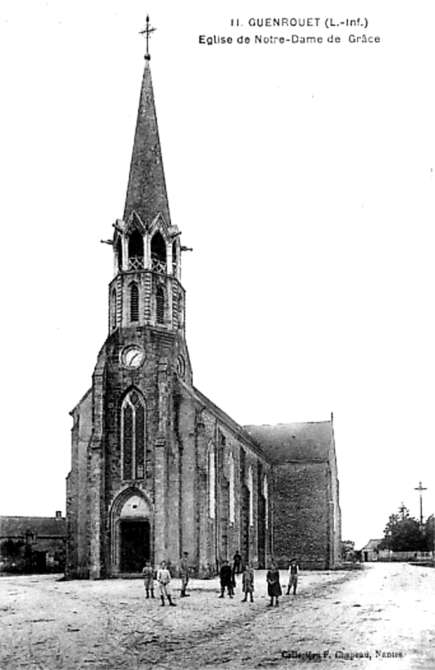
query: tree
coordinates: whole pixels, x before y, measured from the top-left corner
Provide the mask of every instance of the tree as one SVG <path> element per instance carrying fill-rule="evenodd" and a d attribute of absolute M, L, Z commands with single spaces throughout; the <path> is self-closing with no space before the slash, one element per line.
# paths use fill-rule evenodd
<path fill-rule="evenodd" d="M 20 540 L 7 539 L 2 542 L 0 546 L 0 556 L 5 559 L 18 557 L 22 553 L 21 550 L 24 545 L 24 542 Z"/>
<path fill-rule="evenodd" d="M 354 556 L 355 543 L 352 541 L 347 541 L 343 540 L 342 542 L 341 540 L 341 559 L 344 561 L 349 561 L 353 560 Z"/>
<path fill-rule="evenodd" d="M 418 520 L 410 516 L 409 511 L 402 502 L 399 508 L 398 513 L 390 515 L 388 522 L 384 530 L 384 537 L 379 546 L 380 549 L 389 549 L 395 551 L 419 551 L 425 549 L 426 541 Z"/>

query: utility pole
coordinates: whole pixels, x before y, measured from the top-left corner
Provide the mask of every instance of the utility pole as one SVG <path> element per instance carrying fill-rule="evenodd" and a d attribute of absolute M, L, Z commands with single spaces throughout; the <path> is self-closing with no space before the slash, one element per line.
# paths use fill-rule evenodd
<path fill-rule="evenodd" d="M 414 489 L 415 490 L 419 491 L 420 495 L 420 525 L 422 528 L 423 524 L 423 511 L 422 496 L 422 492 L 428 489 L 424 487 L 423 487 L 421 482 L 419 482 L 419 486 Z"/>

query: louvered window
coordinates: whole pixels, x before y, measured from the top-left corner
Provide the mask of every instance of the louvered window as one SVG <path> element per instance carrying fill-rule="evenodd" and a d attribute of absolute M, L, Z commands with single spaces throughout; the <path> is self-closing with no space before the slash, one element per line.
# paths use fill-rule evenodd
<path fill-rule="evenodd" d="M 110 307 L 110 327 L 111 331 L 115 330 L 115 329 L 117 325 L 117 297 L 116 290 L 113 290 L 111 294 Z"/>
<path fill-rule="evenodd" d="M 139 290 L 137 284 L 132 284 L 130 288 L 130 321 L 135 322 L 139 321 Z"/>
<path fill-rule="evenodd" d="M 158 324 L 164 324 L 165 302 L 165 296 L 163 288 L 158 287 L 156 293 L 156 319 Z"/>

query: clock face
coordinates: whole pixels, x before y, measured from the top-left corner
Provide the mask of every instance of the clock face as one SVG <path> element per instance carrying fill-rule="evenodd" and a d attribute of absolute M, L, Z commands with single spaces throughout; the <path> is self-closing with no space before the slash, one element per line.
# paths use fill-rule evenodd
<path fill-rule="evenodd" d="M 137 368 L 141 366 L 145 358 L 145 354 L 142 348 L 136 345 L 132 345 L 124 349 L 121 356 L 121 359 L 124 366 L 133 369 Z"/>

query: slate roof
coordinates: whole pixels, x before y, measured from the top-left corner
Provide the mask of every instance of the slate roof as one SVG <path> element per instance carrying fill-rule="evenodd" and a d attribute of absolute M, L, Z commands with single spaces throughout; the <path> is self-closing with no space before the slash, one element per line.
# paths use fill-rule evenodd
<path fill-rule="evenodd" d="M 251 435 L 241 426 L 235 422 L 232 418 L 216 405 L 207 397 L 201 392 L 197 388 L 193 387 L 194 393 L 197 399 L 223 423 L 228 428 L 234 431 L 240 439 L 245 441 L 254 451 L 264 458 L 266 456 L 262 453 L 262 449 L 257 441 L 253 439 Z"/>
<path fill-rule="evenodd" d="M 322 422 L 281 424 L 256 426 L 252 425 L 244 426 L 244 430 L 259 444 L 264 453 L 276 463 L 291 462 L 327 462 L 330 457 L 330 448 L 333 441 L 333 425 L 331 421 Z"/>
<path fill-rule="evenodd" d="M 66 519 L 63 517 L 36 517 L 14 516 L 0 516 L 0 538 L 25 538 L 28 529 L 38 538 L 47 537 L 58 538 L 62 538 L 66 536 Z"/>
<path fill-rule="evenodd" d="M 170 217 L 158 128 L 149 61 L 146 60 L 141 91 L 128 185 L 124 214 L 124 222 L 128 219 L 132 212 L 136 211 L 144 224 L 150 223 L 160 212 L 169 227 Z"/>
<path fill-rule="evenodd" d="M 360 550 L 363 551 L 373 551 L 378 549 L 378 547 L 382 540 L 380 539 L 372 539 Z"/>

